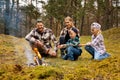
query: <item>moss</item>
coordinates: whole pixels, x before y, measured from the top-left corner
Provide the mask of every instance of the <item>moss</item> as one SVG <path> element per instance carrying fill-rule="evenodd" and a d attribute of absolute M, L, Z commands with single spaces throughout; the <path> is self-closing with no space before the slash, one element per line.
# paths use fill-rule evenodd
<path fill-rule="evenodd" d="M 119 27 L 117 28 L 112 28 L 103 32 L 104 37 L 111 40 L 115 41 L 119 41 L 120 39 L 119 35 L 120 37 L 120 28 Z"/>
<path fill-rule="evenodd" d="M 4 75 L 5 71 L 1 70 L 0 70 L 0 75 L 1 77 L 3 73 Z"/>
<path fill-rule="evenodd" d="M 24 57 L 24 50 L 23 45 L 27 43 L 25 41 L 24 39 L 20 39 L 10 36 L 4 35 L 0 35 L 0 41 L 2 45 L 0 45 L 0 64 L 1 62 L 0 69 L 0 80 L 119 80 L 120 72 L 119 65 L 120 67 L 120 57 L 119 59 L 120 53 L 120 40 L 118 36 L 120 35 L 119 33 L 120 29 L 116 28 L 114 28 L 103 32 L 105 40 L 105 43 L 107 51 L 111 56 L 108 58 L 101 61 L 91 60 L 90 61 L 91 56 L 85 51 L 84 47 L 82 48 L 83 52 L 82 54 L 77 61 L 62 60 L 61 58 L 45 58 L 45 61 L 49 63 L 49 66 L 44 66 L 28 67 L 27 65 L 23 64 L 25 62 Z M 90 37 L 91 36 L 81 36 L 81 43 L 85 43 L 91 40 Z M 16 55 L 17 53 L 17 57 Z"/>

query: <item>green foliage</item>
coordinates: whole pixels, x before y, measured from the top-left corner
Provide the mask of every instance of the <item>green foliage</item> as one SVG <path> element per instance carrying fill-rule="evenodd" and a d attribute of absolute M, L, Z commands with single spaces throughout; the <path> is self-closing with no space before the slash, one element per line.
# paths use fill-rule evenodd
<path fill-rule="evenodd" d="M 49 0 L 47 5 L 44 6 L 45 10 L 46 8 L 47 14 L 47 15 L 51 16 L 59 20 L 64 20 L 62 19 L 66 16 L 69 16 L 78 17 L 78 16 L 81 12 L 80 11 L 81 7 L 80 2 L 81 4 L 81 0 Z"/>
<path fill-rule="evenodd" d="M 85 30 L 89 30 L 89 27 L 91 23 L 95 21 L 95 22 L 99 22 L 102 26 L 102 29 L 105 30 L 112 28 L 114 25 L 118 26 L 118 8 L 113 6 L 112 4 L 112 0 L 49 0 L 47 4 L 43 7 L 46 11 L 46 17 L 43 17 L 48 20 L 49 20 L 50 24 L 47 22 L 48 23 L 48 27 L 49 27 L 54 30 L 55 28 L 56 30 L 59 28 L 61 29 L 63 26 L 64 18 L 67 16 L 71 16 L 73 19 L 75 23 L 75 26 L 79 28 L 80 30 L 80 34 L 85 35 L 91 34 L 90 33 L 90 31 L 85 32 L 87 31 Z M 83 5 L 80 3 L 84 3 L 84 4 L 84 8 Z M 54 32 L 57 34 L 60 34 L 56 32 Z M 57 22 L 59 21 L 60 23 Z M 87 2 L 85 3 L 83 2 Z M 116 3 L 117 5 L 117 2 Z M 52 27 L 54 28 L 51 28 Z"/>
<path fill-rule="evenodd" d="M 27 15 L 32 19 L 38 19 L 36 18 L 40 17 L 41 14 L 40 13 L 38 9 L 39 8 L 37 8 L 32 4 L 27 5 L 29 6 L 25 6 L 21 7 L 21 9 L 25 14 L 26 12 L 26 16 Z"/>
<path fill-rule="evenodd" d="M 51 16 L 52 16 L 58 19 L 61 19 L 61 16 L 63 19 L 63 13 L 64 15 L 63 8 L 64 6 L 65 8 L 64 1 L 65 0 L 54 0 L 56 1 L 52 0 L 49 0 L 47 5 L 43 7 L 46 9 L 48 15 Z M 58 17 L 58 15 L 59 15 L 59 16 Z"/>

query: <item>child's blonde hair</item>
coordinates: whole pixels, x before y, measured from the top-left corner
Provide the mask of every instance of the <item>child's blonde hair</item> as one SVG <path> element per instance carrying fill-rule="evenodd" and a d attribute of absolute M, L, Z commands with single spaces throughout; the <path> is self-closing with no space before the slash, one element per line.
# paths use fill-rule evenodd
<path fill-rule="evenodd" d="M 99 23 L 95 22 L 94 21 L 91 25 L 91 28 L 97 29 L 98 31 L 97 35 L 100 34 L 101 34 L 101 25 Z"/>
<path fill-rule="evenodd" d="M 100 29 L 97 34 L 97 35 L 102 33 L 102 31 Z"/>

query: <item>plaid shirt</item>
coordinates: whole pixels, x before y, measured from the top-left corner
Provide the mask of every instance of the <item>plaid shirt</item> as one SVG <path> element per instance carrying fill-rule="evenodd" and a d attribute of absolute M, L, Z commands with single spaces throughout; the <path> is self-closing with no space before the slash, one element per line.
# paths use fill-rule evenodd
<path fill-rule="evenodd" d="M 55 47 L 54 48 L 55 51 L 57 51 L 57 41 L 54 34 L 53 34 L 52 30 L 44 27 L 44 30 L 42 34 L 36 31 L 38 30 L 35 28 L 25 37 L 27 41 L 28 40 L 30 43 L 34 43 L 36 40 L 39 40 L 43 43 L 46 48 L 46 49 L 51 48 L 52 48 L 51 43 L 52 40 L 53 42 Z"/>
<path fill-rule="evenodd" d="M 68 30 L 72 29 L 72 27 L 69 29 L 67 29 L 66 27 L 62 29 L 60 33 L 60 37 L 66 37 Z M 77 33 L 78 37 L 80 37 L 79 33 L 79 29 L 75 28 L 78 30 L 78 35 Z M 71 37 L 67 37 L 67 40 L 71 39 L 69 38 Z M 67 41 L 66 40 L 66 42 L 67 42 Z"/>
<path fill-rule="evenodd" d="M 60 33 L 60 37 L 63 36 L 61 37 L 65 37 L 67 33 L 67 31 L 71 29 L 72 29 L 72 27 L 69 29 L 67 29 L 65 26 L 65 29 L 64 27 Z M 79 33 L 79 29 L 75 28 L 78 30 L 78 36 L 80 36 Z"/>
<path fill-rule="evenodd" d="M 91 45 L 94 49 L 102 54 L 104 54 L 106 51 L 104 43 L 104 39 L 102 35 L 103 34 L 100 34 L 95 37 L 96 36 L 92 35 L 92 40 Z"/>

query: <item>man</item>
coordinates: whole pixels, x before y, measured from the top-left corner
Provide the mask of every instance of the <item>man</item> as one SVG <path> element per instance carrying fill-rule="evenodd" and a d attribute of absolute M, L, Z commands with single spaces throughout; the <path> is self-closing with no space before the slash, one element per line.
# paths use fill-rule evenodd
<path fill-rule="evenodd" d="M 70 38 L 69 34 L 69 30 L 70 30 L 74 27 L 75 28 L 73 21 L 73 19 L 72 18 L 68 16 L 68 18 L 67 16 L 64 20 L 65 24 L 65 28 L 63 28 L 60 34 L 59 42 L 60 46 L 61 44 L 65 44 Z M 61 57 L 63 57 L 64 56 L 66 52 L 65 53 L 66 48 L 62 48 L 60 49 L 61 53 Z M 76 28 L 78 30 L 78 34 L 77 34 L 79 38 L 79 30 Z"/>
<path fill-rule="evenodd" d="M 56 45 L 57 47 L 57 42 L 55 37 L 51 29 L 49 29 L 45 27 L 44 26 L 43 22 L 40 20 L 38 20 L 36 24 L 36 28 L 33 29 L 25 38 L 25 39 L 29 41 L 32 47 L 32 49 L 37 48 L 41 55 L 42 56 L 49 56 L 47 55 L 54 56 L 54 58 L 57 54 L 56 52 L 57 50 Z M 54 46 L 55 46 L 53 51 L 52 47 L 51 42 L 52 40 L 54 42 Z"/>

